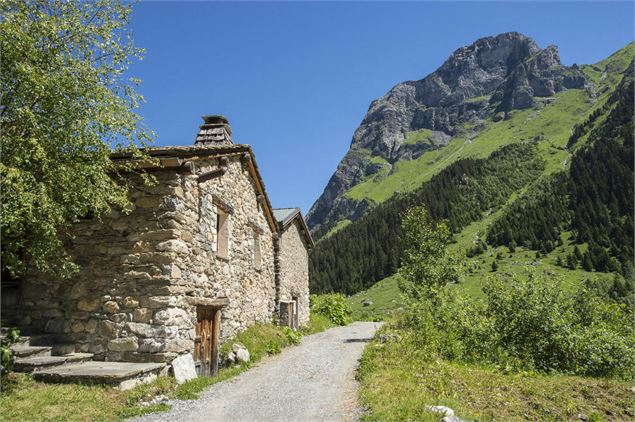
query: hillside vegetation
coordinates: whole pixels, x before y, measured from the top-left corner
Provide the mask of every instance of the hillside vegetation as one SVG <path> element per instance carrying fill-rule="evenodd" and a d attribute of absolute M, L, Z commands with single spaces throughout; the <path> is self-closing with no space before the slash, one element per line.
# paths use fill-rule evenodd
<path fill-rule="evenodd" d="M 581 288 L 569 289 L 560 277 L 542 275 L 530 269 L 527 277 L 509 276 L 489 277 L 483 288 L 483 296 L 476 298 L 452 284 L 462 270 L 449 246 L 450 237 L 447 225 L 433 219 L 423 205 L 406 211 L 402 222 L 404 257 L 398 280 L 403 308 L 366 349 L 360 365 L 361 399 L 368 408 L 363 420 L 439 420 L 440 416 L 431 411 L 430 406 L 447 405 L 462 419 L 509 420 L 627 420 L 633 418 L 631 383 L 633 379 L 632 368 L 635 363 L 635 328 L 626 321 L 632 320 L 632 291 L 615 291 L 615 284 L 587 282 Z"/>
<path fill-rule="evenodd" d="M 600 63 L 581 67 L 594 83 L 587 90 L 575 89 L 564 91 L 530 109 L 511 111 L 503 121 L 486 120 L 478 128 L 465 125 L 463 132 L 444 147 L 426 152 L 415 160 L 397 162 L 389 176 L 366 181 L 353 188 L 348 194 L 380 202 L 357 221 L 339 226 L 337 231 L 318 243 L 311 255 L 311 288 L 315 291 L 337 291 L 354 294 L 395 273 L 400 263 L 401 253 L 398 242 L 401 213 L 413 205 L 425 203 L 435 218 L 447 219 L 456 241 L 450 247 L 460 253 L 466 272 L 462 280 L 463 287 L 478 295 L 483 277 L 493 272 L 522 274 L 527 265 L 547 274 L 560 275 L 572 283 L 587 279 L 602 278 L 601 273 L 618 272 L 631 280 L 633 194 L 632 133 L 632 74 L 627 57 L 633 57 L 634 48 L 631 44 Z"/>

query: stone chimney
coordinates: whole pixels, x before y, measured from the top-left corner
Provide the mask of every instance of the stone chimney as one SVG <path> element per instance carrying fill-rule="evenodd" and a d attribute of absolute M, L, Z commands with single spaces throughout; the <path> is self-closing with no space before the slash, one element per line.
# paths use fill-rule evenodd
<path fill-rule="evenodd" d="M 195 145 L 223 145 L 232 144 L 231 133 L 232 133 L 227 118 L 221 115 L 206 115 L 202 117 L 205 123 L 201 125 L 195 141 Z"/>

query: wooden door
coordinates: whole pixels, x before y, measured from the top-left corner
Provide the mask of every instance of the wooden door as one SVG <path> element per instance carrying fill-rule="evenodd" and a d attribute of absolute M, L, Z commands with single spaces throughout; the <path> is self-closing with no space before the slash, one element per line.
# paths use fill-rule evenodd
<path fill-rule="evenodd" d="M 221 307 L 199 306 L 197 309 L 197 315 L 196 334 L 194 352 L 194 358 L 197 374 L 201 376 L 211 377 L 216 375 L 218 370 L 219 338 L 220 340 L 220 325 Z"/>
<path fill-rule="evenodd" d="M 294 296 L 292 303 L 293 312 L 292 319 L 292 327 L 295 331 L 299 329 L 299 304 L 298 299 Z"/>
<path fill-rule="evenodd" d="M 297 329 L 296 323 L 297 319 L 297 307 L 296 302 L 293 301 L 289 302 L 280 302 L 280 325 L 287 326 L 293 329 Z"/>

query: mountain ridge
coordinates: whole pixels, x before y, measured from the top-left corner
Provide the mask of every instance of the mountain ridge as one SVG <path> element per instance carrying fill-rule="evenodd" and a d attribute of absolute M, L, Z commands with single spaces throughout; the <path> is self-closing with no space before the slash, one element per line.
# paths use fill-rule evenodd
<path fill-rule="evenodd" d="M 343 220 L 356 221 L 375 203 L 368 199 L 354 199 L 346 196 L 347 191 L 369 178 L 380 177 L 391 172 L 396 163 L 416 159 L 427 151 L 442 148 L 459 135 L 468 122 L 478 131 L 478 124 L 488 118 L 503 120 L 511 111 L 529 108 L 563 90 L 587 87 L 587 78 L 577 65 L 565 66 L 561 64 L 557 48 L 551 45 L 541 50 L 531 38 L 517 32 L 508 32 L 496 36 L 480 38 L 470 45 L 458 48 L 437 70 L 417 81 L 407 81 L 397 84 L 383 96 L 371 102 L 367 113 L 353 136 L 350 149 L 339 164 L 322 194 L 311 208 L 307 216 L 308 223 L 316 238 L 321 237 Z"/>

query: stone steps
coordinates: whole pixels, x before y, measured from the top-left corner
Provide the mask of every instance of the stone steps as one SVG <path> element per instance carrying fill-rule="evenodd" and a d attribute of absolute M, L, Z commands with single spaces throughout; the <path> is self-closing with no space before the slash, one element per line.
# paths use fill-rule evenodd
<path fill-rule="evenodd" d="M 152 382 L 159 375 L 167 375 L 167 367 L 165 363 L 141 363 L 92 361 L 93 353 L 75 353 L 75 345 L 62 336 L 54 334 L 43 334 L 25 330 L 29 335 L 21 336 L 18 342 L 10 346 L 16 357 L 13 370 L 17 372 L 25 372 L 32 373 L 35 380 L 44 382 L 57 383 L 72 383 L 108 385 L 124 390 L 130 389 L 139 384 Z"/>
<path fill-rule="evenodd" d="M 24 351 L 24 354 L 16 353 L 17 356 L 25 356 L 30 355 L 29 351 L 33 351 L 35 354 L 35 349 L 29 349 L 32 347 L 45 347 L 49 349 L 50 353 L 49 355 L 56 356 L 64 356 L 75 352 L 75 345 L 72 343 L 68 343 L 60 342 L 56 334 L 38 334 L 37 335 L 25 336 L 21 336 L 17 342 L 11 346 L 11 350 L 16 350 Z M 38 355 L 48 355 L 45 353 L 41 353 Z"/>
<path fill-rule="evenodd" d="M 86 361 L 92 358 L 93 354 L 87 353 L 74 353 L 62 356 L 33 356 L 16 358 L 13 369 L 17 372 L 36 372 L 48 367 L 59 366 Z"/>
<path fill-rule="evenodd" d="M 130 389 L 139 384 L 151 382 L 166 370 L 166 364 L 162 363 L 140 363 L 88 361 L 81 363 L 53 367 L 40 370 L 34 373 L 34 379 L 44 382 L 67 383 L 95 384 L 108 385 L 124 390 Z"/>
<path fill-rule="evenodd" d="M 52 348 L 45 346 L 31 346 L 27 344 L 22 343 L 18 343 L 11 346 L 10 349 L 13 351 L 16 358 L 33 357 L 50 356 Z"/>

